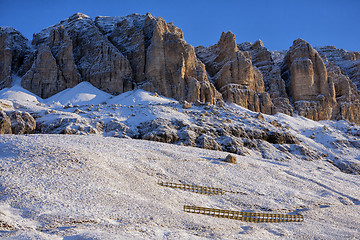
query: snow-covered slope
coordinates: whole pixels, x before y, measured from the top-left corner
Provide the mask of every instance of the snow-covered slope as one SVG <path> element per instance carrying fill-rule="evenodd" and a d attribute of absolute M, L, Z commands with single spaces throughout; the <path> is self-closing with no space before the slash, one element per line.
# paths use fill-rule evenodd
<path fill-rule="evenodd" d="M 195 239 L 208 238 L 231 239 L 237 238 L 256 239 L 355 239 L 359 237 L 360 221 L 360 197 L 359 176 L 342 173 L 325 161 L 305 161 L 294 159 L 282 162 L 253 157 L 237 156 L 238 164 L 231 164 L 221 161 L 227 154 L 223 152 L 138 140 L 107 138 L 100 136 L 32 135 L 26 136 L 0 135 L 1 188 L 0 205 L 1 237 L 11 239 L 137 239 Z M 250 223 L 226 219 L 218 219 L 210 216 L 190 214 L 183 211 L 183 205 L 191 205 L 243 211 L 287 213 L 303 214 L 305 221 L 300 223 Z M 159 181 L 175 182 L 217 187 L 239 193 L 227 193 L 223 195 L 209 196 L 158 186 Z"/>
<path fill-rule="evenodd" d="M 255 113 L 234 104 L 223 106 L 210 106 L 205 104 L 187 105 L 141 90 L 135 90 L 116 96 L 112 96 L 97 89 L 88 83 L 82 83 L 45 100 L 37 97 L 18 86 L 0 91 L 0 107 L 5 111 L 27 111 L 37 119 L 37 132 L 50 134 L 14 135 L 0 135 L 0 237 L 6 239 L 186 239 L 208 238 L 229 239 L 353 239 L 360 238 L 360 194 L 360 127 L 345 121 L 324 121 L 316 122 L 302 117 L 279 114 L 272 116 Z M 299 223 L 249 223 L 226 219 L 217 219 L 210 216 L 194 215 L 183 211 L 184 204 L 206 207 L 257 212 L 303 214 L 306 221 Z M 167 188 L 157 185 L 162 181 L 218 187 L 231 191 L 221 196 L 209 196 Z M 230 164 L 222 161 L 230 152 L 235 153 L 237 164 Z M 131 139 L 135 138 L 174 143 L 170 144 Z M 59 135 L 55 133 L 78 134 L 74 135 Z"/>
<path fill-rule="evenodd" d="M 54 103 L 59 103 L 63 105 L 71 104 L 75 105 L 98 104 L 103 103 L 113 95 L 104 92 L 96 88 L 90 83 L 83 81 L 73 88 L 69 88 L 64 90 L 45 100 L 44 102 L 49 104 Z"/>
<path fill-rule="evenodd" d="M 37 103 L 43 100 L 39 97 L 23 88 L 19 85 L 15 85 L 10 88 L 5 88 L 0 91 L 0 99 L 2 99 L 17 102 L 22 102 L 22 103 L 26 102 L 30 102 Z"/>

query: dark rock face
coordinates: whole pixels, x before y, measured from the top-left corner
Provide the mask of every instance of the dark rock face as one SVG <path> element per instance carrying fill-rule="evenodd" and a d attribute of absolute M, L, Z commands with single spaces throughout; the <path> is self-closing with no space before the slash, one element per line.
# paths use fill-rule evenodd
<path fill-rule="evenodd" d="M 329 46 L 318 49 L 319 53 L 323 59 L 327 69 L 329 81 L 333 82 L 337 105 L 333 113 L 333 119 L 340 120 L 348 120 L 360 124 L 360 96 L 359 92 L 360 68 L 360 53 L 356 52 L 348 52 L 343 50 L 339 50 L 334 47 Z"/>
<path fill-rule="evenodd" d="M 11 86 L 12 81 L 14 80 L 12 74 L 17 74 L 24 62 L 24 60 L 30 51 L 27 45 L 28 41 L 21 33 L 14 29 L 9 27 L 0 27 L 0 89 Z"/>
<path fill-rule="evenodd" d="M 342 49 L 337 49 L 336 47 L 332 46 L 327 46 L 325 47 L 321 47 L 316 49 L 324 60 L 325 61 L 331 62 L 338 66 L 341 70 L 343 74 L 347 75 L 351 81 L 355 84 L 358 90 L 360 90 L 360 52 L 352 51 L 346 51 Z"/>
<path fill-rule="evenodd" d="M 80 76 L 76 68 L 73 53 L 73 44 L 63 25 L 50 29 L 50 33 L 45 42 L 37 44 L 37 49 L 32 66 L 28 72 L 22 77 L 22 86 L 43 98 L 47 98 L 67 88 L 75 87 L 81 81 Z"/>

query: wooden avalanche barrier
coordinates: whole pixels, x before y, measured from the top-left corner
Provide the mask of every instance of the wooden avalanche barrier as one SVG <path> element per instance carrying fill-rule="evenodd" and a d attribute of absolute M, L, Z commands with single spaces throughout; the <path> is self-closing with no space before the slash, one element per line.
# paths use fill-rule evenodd
<path fill-rule="evenodd" d="M 158 184 L 165 187 L 175 188 L 183 190 L 197 193 L 201 194 L 212 195 L 220 195 L 224 194 L 225 191 L 223 189 L 219 188 L 208 187 L 192 185 L 184 184 L 173 183 L 163 182 L 159 182 Z"/>
<path fill-rule="evenodd" d="M 302 215 L 277 214 L 259 213 L 244 212 L 225 210 L 210 208 L 191 206 L 184 205 L 184 211 L 191 213 L 209 215 L 214 217 L 234 219 L 249 222 L 269 222 L 273 223 L 282 222 L 301 222 L 304 220 Z"/>

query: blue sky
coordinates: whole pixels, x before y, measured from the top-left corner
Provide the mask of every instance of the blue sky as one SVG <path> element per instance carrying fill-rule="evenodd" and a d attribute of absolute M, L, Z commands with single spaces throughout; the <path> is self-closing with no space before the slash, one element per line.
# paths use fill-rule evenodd
<path fill-rule="evenodd" d="M 0 26 L 11 26 L 23 33 L 27 38 L 31 39 L 33 34 L 46 27 L 53 25 L 77 12 L 81 12 L 93 18 L 97 16 L 123 16 L 135 13 L 144 14 L 149 12 L 154 16 L 160 16 L 168 22 L 172 22 L 183 30 L 185 39 L 189 43 L 195 46 L 201 45 L 208 46 L 218 42 L 222 31 L 232 31 L 236 36 L 238 42 L 253 42 L 259 39 L 263 40 L 266 47 L 271 50 L 277 50 L 288 49 L 294 40 L 301 37 L 314 46 L 334 45 L 338 48 L 360 51 L 360 0 L 300 0 L 296 1 L 270 0 L 194 0 L 168 1 L 160 0 L 155 1 L 125 0 L 101 0 L 93 1 L 59 0 L 55 1 L 49 0 L 0 0 Z"/>

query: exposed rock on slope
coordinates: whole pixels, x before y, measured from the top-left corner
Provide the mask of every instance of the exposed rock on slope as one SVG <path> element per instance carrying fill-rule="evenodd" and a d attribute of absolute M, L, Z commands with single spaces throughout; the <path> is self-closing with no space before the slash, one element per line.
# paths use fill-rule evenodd
<path fill-rule="evenodd" d="M 193 47 L 185 42 L 182 31 L 171 23 L 167 23 L 161 18 L 156 18 L 148 14 L 144 16 L 134 14 L 126 17 L 97 17 L 95 21 L 97 25 L 117 48 L 127 56 L 131 64 L 135 81 L 139 86 L 145 90 L 153 92 L 157 92 L 165 96 L 191 102 L 197 101 L 214 103 L 221 97 L 207 78 L 205 67 L 197 58 Z"/>
<path fill-rule="evenodd" d="M 8 112 L 2 111 L 0 108 L 0 134 L 29 134 L 34 132 L 36 128 L 36 122 L 34 118 L 27 112 L 16 111 Z"/>
<path fill-rule="evenodd" d="M 28 41 L 21 33 L 14 29 L 10 27 L 0 27 L 0 89 L 6 87 L 10 87 L 13 80 L 12 74 L 17 74 L 21 67 L 27 54 L 29 53 L 29 49 L 27 46 Z"/>
<path fill-rule="evenodd" d="M 234 33 L 228 32 L 222 34 L 218 43 L 207 48 L 199 47 L 196 49 L 198 57 L 205 63 L 207 71 L 213 79 L 217 88 L 222 94 L 225 101 L 229 102 L 233 102 L 254 111 L 259 111 L 270 114 L 275 113 L 275 109 L 271 101 L 269 94 L 265 92 L 264 84 L 262 75 L 258 69 L 252 65 L 251 57 L 249 53 L 240 51 L 237 46 Z"/>
<path fill-rule="evenodd" d="M 0 134 L 12 134 L 11 124 L 11 120 L 4 111 L 0 110 Z"/>
<path fill-rule="evenodd" d="M 15 134 L 29 134 L 34 132 L 36 128 L 36 122 L 34 118 L 27 112 L 26 112 L 15 111 L 10 113 L 11 125 L 12 133 Z"/>

